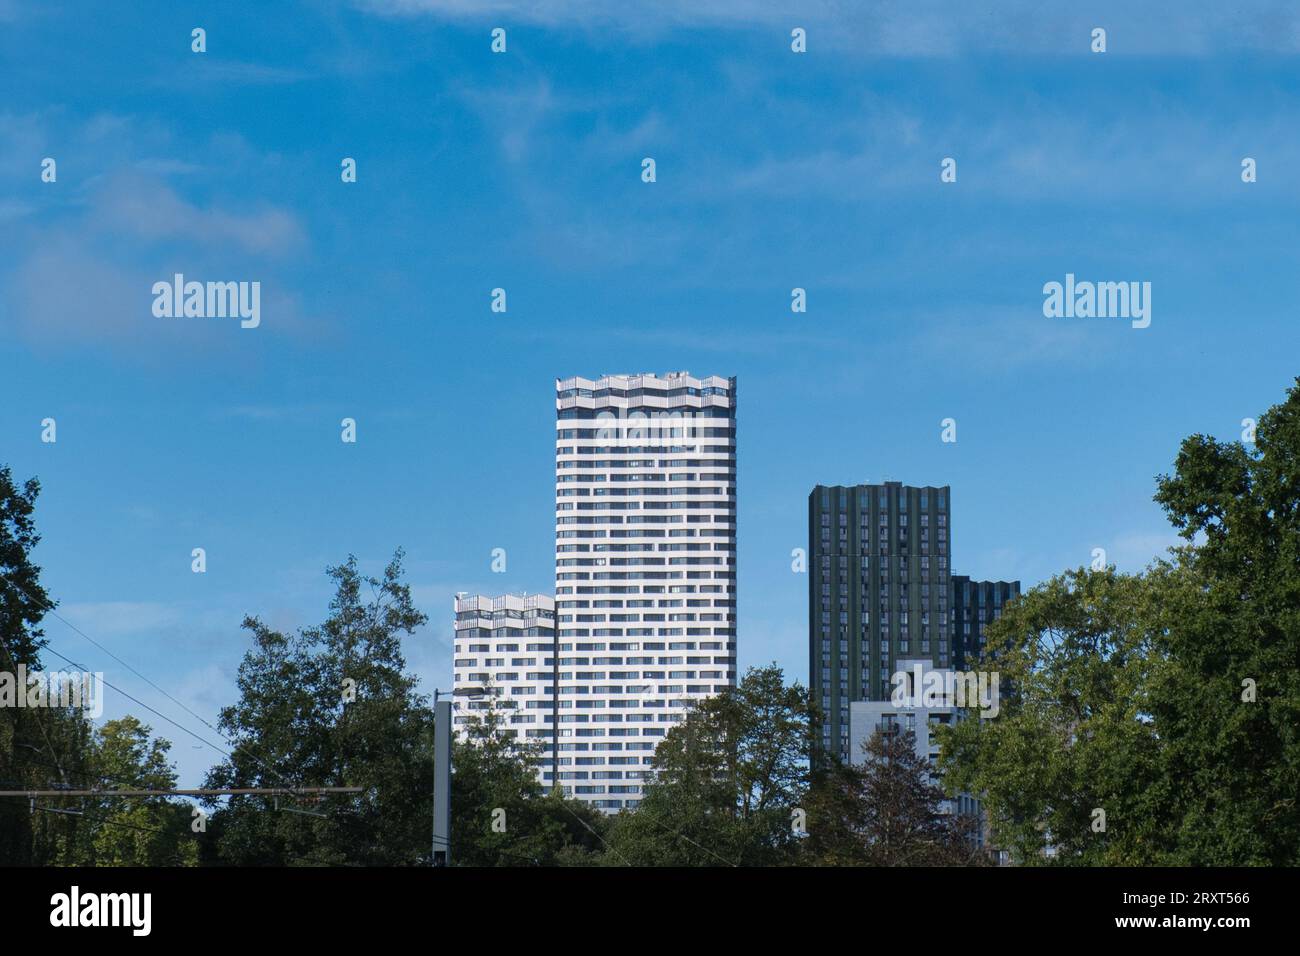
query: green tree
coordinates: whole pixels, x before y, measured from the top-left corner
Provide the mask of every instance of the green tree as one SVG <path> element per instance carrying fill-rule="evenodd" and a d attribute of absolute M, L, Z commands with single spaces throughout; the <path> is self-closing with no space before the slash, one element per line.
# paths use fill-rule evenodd
<path fill-rule="evenodd" d="M 49 707 L 19 711 L 17 721 L 18 734 L 8 768 L 0 777 L 9 781 L 12 789 L 68 789 L 94 787 L 99 784 L 93 761 L 93 726 L 80 710 Z M 67 799 L 43 798 L 30 810 L 28 801 L 20 798 L 4 798 L 0 803 L 0 810 L 9 810 L 6 826 L 11 828 L 5 840 L 20 848 L 8 862 L 25 865 L 93 865 L 94 861 L 86 838 L 88 831 L 80 818 L 61 811 L 79 810 L 80 806 Z M 27 661 L 28 668 L 35 669 L 39 664 Z"/>
<path fill-rule="evenodd" d="M 807 800 L 808 837 L 802 848 L 802 862 L 818 865 L 923 866 L 978 864 L 988 860 L 975 843 L 980 821 L 944 811 L 945 791 L 932 781 L 930 764 L 915 752 L 915 734 L 910 730 L 888 735 L 878 731 L 864 744 L 863 763 L 851 765 L 832 760 L 817 769 Z"/>
<path fill-rule="evenodd" d="M 1076 569 L 1035 587 L 1004 609 L 1002 619 L 991 624 L 985 666 L 1000 676 L 1002 693 L 996 718 L 963 721 L 939 731 L 945 785 L 981 795 L 998 843 L 1021 862 L 1039 862 L 1050 845 L 1058 860 L 1094 864 L 1141 864 L 1158 850 L 1159 838 L 1152 826 L 1169 794 L 1159 768 L 1159 737 L 1148 715 L 1151 674 L 1160 659 L 1153 646 L 1152 593 L 1157 584 L 1154 578 Z M 1104 810 L 1106 829 L 1097 829 L 1095 811 Z"/>
<path fill-rule="evenodd" d="M 234 744 L 230 757 L 208 773 L 211 787 L 360 786 L 361 794 L 312 798 L 235 796 L 213 816 L 211 833 L 218 861 L 234 864 L 317 865 L 405 865 L 429 862 L 431 852 L 432 714 L 425 696 L 416 693 L 416 678 L 406 673 L 400 639 L 427 621 L 411 602 L 409 587 L 403 580 L 400 549 L 379 578 L 361 575 L 354 557 L 327 572 L 337 588 L 325 623 L 285 636 L 252 616 L 243 623 L 255 642 L 239 670 L 240 701 L 222 710 L 219 727 Z"/>
<path fill-rule="evenodd" d="M 797 683 L 786 687 L 782 670 L 776 665 L 749 669 L 737 686 L 696 704 L 681 723 L 671 729 L 654 753 L 654 777 L 636 811 L 617 816 L 609 842 L 619 857 L 635 865 L 678 866 L 771 865 L 791 860 L 798 840 L 794 825 L 806 790 L 810 740 L 810 704 L 807 690 Z"/>
<path fill-rule="evenodd" d="M 471 714 L 453 748 L 452 815 L 452 860 L 454 865 L 479 866 L 590 865 L 602 862 L 603 832 L 609 826 L 606 817 L 583 802 L 565 798 L 557 789 L 545 793 L 534 771 L 544 754 L 541 745 L 522 739 L 506 725 L 506 710 L 494 705 Z"/>
<path fill-rule="evenodd" d="M 30 557 L 39 540 L 34 517 L 40 486 L 35 477 L 17 485 L 9 468 L 0 466 L 0 668 L 15 680 L 20 664 L 32 672 L 41 670 L 40 652 L 45 643 L 40 621 L 56 605 L 40 583 L 40 569 Z M 80 713 L 51 708 L 36 709 L 0 707 L 0 780 L 6 789 L 44 789 L 81 782 L 86 769 L 90 740 L 89 726 Z M 73 850 L 77 830 L 74 817 L 43 812 L 32 813 L 26 800 L 0 797 L 0 865 L 36 865 L 65 861 Z"/>
<path fill-rule="evenodd" d="M 1182 865 L 1300 865 L 1300 382 L 1298 378 L 1285 400 L 1259 417 L 1253 448 L 1199 434 L 1183 441 L 1173 474 L 1160 477 L 1156 497 L 1181 535 L 1193 544 L 1179 554 L 1185 585 L 1172 592 L 1161 607 L 1159 646 L 1169 661 L 1153 686 L 1150 712 L 1165 741 L 1165 775 L 1182 783 L 1177 793 L 1173 862 Z"/>
<path fill-rule="evenodd" d="M 1195 434 L 1182 443 L 1173 474 L 1159 477 L 1156 498 L 1187 542 L 1137 576 L 1076 569 L 1030 590 L 990 626 L 987 666 L 1000 671 L 1006 691 L 997 719 L 964 722 L 944 732 L 946 781 L 984 796 L 997 841 L 1024 862 L 1052 862 L 1091 865 L 1294 865 L 1300 862 L 1300 444 L 1300 380 L 1283 402 L 1260 417 L 1254 447 Z"/>
<path fill-rule="evenodd" d="M 195 865 L 198 857 L 198 841 L 190 828 L 192 805 L 167 797 L 81 796 L 45 796 L 33 802 L 15 800 L 22 812 L 11 824 L 27 830 L 27 854 L 7 861 L 35 865 L 102 866 L 154 866 Z M 49 707 L 35 712 L 34 719 L 42 721 L 41 746 L 24 746 L 17 751 L 14 769 L 22 788 L 48 790 L 175 789 L 175 769 L 167 758 L 171 745 L 132 716 L 108 721 L 97 729 L 81 709 Z"/>
<path fill-rule="evenodd" d="M 0 798 L 0 865 L 154 866 L 195 864 L 200 844 L 191 827 L 192 805 L 164 797 L 113 797 L 93 796 L 39 798 L 33 807 L 28 799 Z M 0 708 L 0 783 L 6 789 L 44 790 L 175 789 L 176 779 L 168 740 L 153 737 L 149 728 L 130 715 L 95 726 L 82 710 L 70 707 Z M 46 643 L 39 622 L 56 605 L 39 582 L 40 568 L 31 561 L 31 552 L 39 541 L 34 516 L 40 484 L 33 478 L 19 486 L 8 467 L 0 467 L 0 670 L 15 675 L 20 663 L 30 672 L 43 671 L 40 654 Z"/>
<path fill-rule="evenodd" d="M 84 864 L 103 866 L 150 866 L 195 865 L 198 857 L 198 841 L 191 828 L 192 806 L 164 797 L 126 798 L 94 798 L 82 799 L 80 805 L 88 826 L 89 846 Z M 164 739 L 151 737 L 151 729 L 132 716 L 106 722 L 94 732 L 92 769 L 100 785 L 121 789 L 169 790 L 177 787 L 176 771 L 167 756 L 172 745 Z"/>
<path fill-rule="evenodd" d="M 40 622 L 54 604 L 39 581 L 40 567 L 31 561 L 31 552 L 41 539 L 35 528 L 34 513 L 40 486 L 37 479 L 31 478 L 20 487 L 15 484 L 9 467 L 0 465 L 0 639 L 3 643 L 1 666 L 13 666 L 18 662 L 34 662 L 44 642 Z"/>

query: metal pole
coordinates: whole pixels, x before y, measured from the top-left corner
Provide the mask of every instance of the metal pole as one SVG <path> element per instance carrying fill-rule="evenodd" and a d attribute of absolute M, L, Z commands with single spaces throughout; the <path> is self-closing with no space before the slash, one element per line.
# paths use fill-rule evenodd
<path fill-rule="evenodd" d="M 434 782 L 433 795 L 433 829 L 432 862 L 434 866 L 450 866 L 450 807 L 452 716 L 451 701 L 439 699 L 435 703 Z"/>

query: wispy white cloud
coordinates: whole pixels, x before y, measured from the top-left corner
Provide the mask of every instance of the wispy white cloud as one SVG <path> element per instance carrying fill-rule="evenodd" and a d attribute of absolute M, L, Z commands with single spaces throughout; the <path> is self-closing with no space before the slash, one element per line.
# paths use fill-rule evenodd
<path fill-rule="evenodd" d="M 1111 109 L 1081 114 L 1029 89 L 1018 110 L 989 117 L 961 109 L 935 112 L 922 97 L 868 90 L 794 100 L 769 78 L 723 60 L 718 83 L 700 90 L 687 112 L 674 103 L 639 102 L 632 92 L 584 98 L 555 76 L 520 87 L 463 87 L 458 94 L 497 139 L 505 176 L 518 195 L 511 238 L 521 252 L 573 273 L 632 268 L 651 262 L 665 266 L 665 283 L 707 282 L 713 288 L 756 280 L 737 248 L 765 249 L 753 220 L 761 208 L 786 221 L 788 242 L 815 235 L 819 207 L 798 216 L 795 203 L 808 200 L 837 205 L 927 200 L 919 221 L 930 221 L 941 203 L 996 200 L 1016 215 L 1026 212 L 1035 219 L 1019 232 L 997 223 L 944 249 L 949 261 L 989 257 L 992 240 L 1009 261 L 1042 255 L 1044 244 L 1077 249 L 1076 231 L 1041 229 L 1042 212 L 1055 207 L 1117 213 L 1131 206 L 1186 209 L 1189 202 L 1235 208 L 1266 191 L 1271 206 L 1300 204 L 1300 186 L 1279 171 L 1300 164 L 1300 134 L 1264 102 L 1224 122 L 1220 109 L 1206 111 L 1180 99 L 1167 102 L 1149 90 Z M 1068 354 L 1085 333 L 1040 328 L 1023 344 L 1029 351 Z M 1186 253 L 1176 234 L 1147 243 L 1142 255 L 1149 266 Z M 1103 221 L 1090 227 L 1129 235 L 1094 236 L 1094 249 L 1124 248 L 1133 238 L 1134 219 L 1123 225 Z M 660 157 L 661 187 L 631 192 L 644 155 Z M 1247 154 L 1259 159 L 1262 179 L 1258 187 L 1242 184 L 1240 162 Z M 939 181 L 940 161 L 949 155 L 958 160 L 959 182 L 948 187 Z M 904 226 L 896 241 L 880 252 L 886 258 L 919 238 Z M 737 101 L 752 105 L 755 119 L 728 125 Z M 726 245 L 717 244 L 716 221 L 733 223 Z M 1168 220 L 1152 217 L 1144 228 L 1160 231 Z M 691 207 L 710 211 L 707 219 L 682 214 Z M 861 271 L 843 287 L 862 284 Z M 1227 216 L 1221 229 L 1236 228 Z"/>
<path fill-rule="evenodd" d="M 107 602 L 84 602 L 63 604 L 57 609 L 59 614 L 97 639 L 141 634 L 178 624 L 184 617 L 179 607 L 156 602 L 111 601 Z"/>
<path fill-rule="evenodd" d="M 1110 355 L 1121 347 L 1123 331 L 1091 323 L 1046 319 L 1041 312 L 1041 298 L 1030 293 L 1023 301 L 998 310 L 982 307 L 920 323 L 921 332 L 906 345 L 906 350 L 921 355 L 942 355 L 944 359 L 980 368 L 989 373 L 1009 371 L 1028 366 L 1059 368 L 1063 365 L 1105 363 Z"/>
<path fill-rule="evenodd" d="M 772 4 L 766 0 L 664 0 L 641 4 L 616 4 L 601 0 L 354 0 L 359 7 L 380 15 L 399 17 L 432 16 L 455 21 L 500 24 L 521 23 L 580 30 L 619 30 L 632 35 L 652 36 L 679 28 L 725 28 L 779 31 L 784 44 L 792 27 L 801 26 L 809 31 L 809 56 L 821 50 L 856 56 L 951 56 L 965 53 L 1060 54 L 1089 55 L 1090 30 L 1100 25 L 1108 30 L 1110 55 L 1206 55 L 1239 49 L 1290 52 L 1300 51 L 1300 10 L 1286 0 L 1262 0 L 1245 8 L 1200 0 L 1164 0 L 1138 5 L 1125 0 L 1100 0 L 1085 6 L 1036 0 L 1008 0 L 993 6 L 941 0 L 888 0 L 870 5 L 841 0 L 805 0 L 793 5 Z"/>
<path fill-rule="evenodd" d="M 36 178 L 40 175 L 39 162 L 48 153 L 47 149 L 50 138 L 46 129 L 40 118 L 36 114 L 0 111 L 0 174 L 9 185 L 25 177 Z"/>
<path fill-rule="evenodd" d="M 613 108 L 630 106 L 629 99 L 604 92 L 571 92 L 561 89 L 546 75 L 524 84 L 488 85 L 461 83 L 453 87 L 456 97 L 478 115 L 486 128 L 494 134 L 505 158 L 514 163 L 536 162 L 539 149 L 549 149 L 560 145 L 554 135 L 555 127 L 576 116 L 593 117 L 598 128 L 580 139 L 582 147 L 602 155 L 609 155 L 622 145 L 632 146 L 646 142 L 648 134 L 662 131 L 657 117 L 650 114 L 630 127 L 611 124 L 605 117 Z"/>
<path fill-rule="evenodd" d="M 974 550 L 968 557 L 962 574 L 976 574 L 981 580 L 1006 581 L 1021 581 L 1022 593 L 1031 586 L 1031 569 L 1035 563 L 1029 556 L 1018 549 L 1007 547 L 995 547 Z"/>
<path fill-rule="evenodd" d="M 153 284 L 178 272 L 193 277 L 235 280 L 245 277 L 262 282 L 261 307 L 265 328 L 300 336 L 309 325 L 295 291 L 278 287 L 264 266 L 249 266 L 244 254 L 233 260 L 225 248 L 208 252 L 172 249 L 160 258 L 148 249 L 129 242 L 112 248 L 105 233 L 86 232 L 77 225 L 67 225 L 32 235 L 32 249 L 15 265 L 5 289 L 0 292 L 0 326 L 42 350 L 112 345 L 140 359 L 173 351 L 232 353 L 244 340 L 222 333 L 230 331 L 219 322 L 163 320 L 152 316 Z"/>
<path fill-rule="evenodd" d="M 1158 558 L 1167 558 L 1169 548 L 1185 545 L 1187 543 L 1171 529 L 1153 532 L 1147 531 L 1129 532 L 1121 535 L 1112 541 L 1107 549 L 1107 560 L 1122 571 L 1135 572 L 1145 568 Z"/>
<path fill-rule="evenodd" d="M 683 354 L 738 354 L 780 356 L 793 349 L 814 347 L 825 342 L 824 333 L 813 330 L 781 332 L 747 330 L 743 336 L 720 335 L 716 328 L 702 330 L 695 327 L 664 327 L 654 329 L 612 327 L 601 332 L 602 341 L 624 345 L 630 349 L 639 348 L 673 349 Z M 575 346 L 591 342 L 591 335 L 568 331 L 522 330 L 512 337 L 521 342 L 554 342 L 558 339 L 572 341 Z"/>
<path fill-rule="evenodd" d="M 309 327 L 295 288 L 278 280 L 310 248 L 306 229 L 294 213 L 269 201 L 227 200 L 223 193 L 196 203 L 167 180 L 196 168 L 165 129 L 118 114 L 99 113 L 80 123 L 69 123 L 55 111 L 42 115 L 0 114 L 0 168 L 37 182 L 40 157 L 49 154 L 50 142 L 58 142 L 59 181 L 41 188 L 39 205 L 29 190 L 0 198 L 0 218 L 14 223 L 0 238 L 0 248 L 6 251 L 0 294 L 0 326 L 42 349 L 116 345 L 142 358 L 177 348 L 229 351 L 237 341 L 211 323 L 161 321 L 151 314 L 153 284 L 178 272 L 200 279 L 247 280 L 262 283 L 262 315 L 278 317 L 264 327 L 301 336 Z M 214 137 L 203 157 L 243 169 L 259 162 L 238 136 Z"/>
<path fill-rule="evenodd" d="M 192 87 L 213 83 L 253 85 L 281 85 L 301 82 L 316 78 L 314 74 L 306 70 L 262 63 L 215 59 L 204 57 L 198 69 L 183 72 L 171 71 L 158 78 L 157 83 L 174 89 L 179 83 Z"/>
<path fill-rule="evenodd" d="M 216 725 L 221 708 L 239 699 L 235 665 L 225 666 L 210 662 L 169 676 L 159 683 L 174 697 L 211 724 Z M 171 724 L 147 712 L 141 712 L 131 701 L 122 701 L 122 709 L 135 715 L 151 727 L 155 734 L 170 741 L 173 745 L 169 756 L 175 765 L 180 788 L 200 787 L 208 770 L 223 759 L 222 754 Z M 143 683 L 133 682 L 128 676 L 123 682 L 130 684 L 133 694 L 152 703 L 203 739 L 228 750 L 220 734 L 205 726 Z M 109 694 L 110 700 L 118 695 Z"/>
<path fill-rule="evenodd" d="M 306 241 L 303 229 L 295 216 L 284 209 L 265 206 L 242 212 L 213 205 L 205 208 L 188 202 L 163 181 L 120 174 L 107 181 L 93 199 L 90 227 L 151 241 L 182 241 L 217 246 L 231 244 L 245 252 L 258 255 L 285 255 L 301 250 Z"/>
<path fill-rule="evenodd" d="M 1241 196 L 1240 161 L 1249 154 L 1271 169 L 1289 169 L 1300 162 L 1300 133 L 1280 119 L 1239 118 L 1226 125 L 1198 114 L 1153 103 L 1149 110 L 1122 110 L 1081 123 L 1052 104 L 1027 105 L 1018 114 L 988 121 L 955 114 L 942 123 L 926 122 L 903 105 L 886 105 L 867 99 L 850 120 L 838 124 L 840 143 L 819 145 L 809 151 L 795 149 L 742 163 L 728 175 L 700 175 L 695 180 L 708 183 L 711 196 L 829 197 L 839 201 L 859 201 L 938 189 L 941 158 L 954 157 L 958 165 L 957 195 L 989 196 L 1017 204 L 1129 199 L 1145 203 L 1184 202 L 1189 194 L 1206 201 Z M 1300 193 L 1289 178 L 1270 181 L 1287 198 L 1300 200 Z M 839 106 L 830 106 L 817 121 L 829 127 Z"/>
<path fill-rule="evenodd" d="M 219 418 L 232 418 L 258 422 L 281 422 L 292 421 L 307 422 L 315 420 L 328 406 L 321 403 L 299 403 L 295 404 L 244 404 L 221 408 L 215 411 L 214 415 Z"/>
<path fill-rule="evenodd" d="M 3 222 L 22 219 L 32 214 L 36 208 L 34 204 L 14 199 L 0 199 L 0 222 Z"/>
<path fill-rule="evenodd" d="M 152 176 L 159 176 L 186 175 L 203 171 L 206 167 L 200 164 L 176 159 L 159 157 L 157 158 L 147 158 L 136 161 L 133 165 L 134 169 L 142 173 Z"/>

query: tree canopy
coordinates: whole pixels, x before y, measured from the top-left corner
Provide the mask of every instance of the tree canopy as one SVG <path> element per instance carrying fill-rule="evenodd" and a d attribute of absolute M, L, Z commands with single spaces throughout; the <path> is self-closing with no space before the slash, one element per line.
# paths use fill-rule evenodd
<path fill-rule="evenodd" d="M 1155 498 L 1186 542 L 1138 575 L 1076 568 L 1029 590 L 990 626 L 985 666 L 995 668 L 1005 681 L 1002 714 L 995 720 L 962 722 L 944 733 L 944 763 L 950 784 L 983 793 L 995 834 L 1023 862 L 1144 865 L 1295 865 L 1300 862 L 1300 469 L 1300 380 L 1283 401 L 1260 417 L 1253 447 L 1198 434 L 1184 440 L 1170 475 L 1158 476 Z"/>

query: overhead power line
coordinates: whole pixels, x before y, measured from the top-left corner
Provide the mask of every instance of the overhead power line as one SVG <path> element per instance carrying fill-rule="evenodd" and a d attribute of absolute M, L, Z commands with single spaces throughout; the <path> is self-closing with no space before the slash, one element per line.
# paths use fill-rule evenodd
<path fill-rule="evenodd" d="M 289 787 L 285 788 L 220 788 L 108 790 L 98 789 L 76 790 L 0 790 L 0 797 L 97 797 L 102 798 L 123 797 L 178 796 L 227 796 L 248 795 L 291 796 L 307 794 L 327 794 L 360 793 L 365 789 L 361 787 Z"/>
<path fill-rule="evenodd" d="M 28 592 L 28 596 L 44 606 L 43 610 L 102 651 L 143 681 L 212 730 L 221 733 L 219 729 L 127 662 L 58 613 L 52 604 L 35 597 Z"/>
<path fill-rule="evenodd" d="M 43 600 L 20 586 L 6 575 L 0 573 L 0 579 L 79 635 L 106 653 L 116 661 L 218 734 L 224 742 L 230 743 L 222 731 L 108 649 L 59 614 L 48 600 Z M 230 752 L 217 746 L 183 725 L 103 679 L 104 684 L 229 759 L 234 759 Z M 243 753 L 268 774 L 281 780 L 287 779 L 246 747 Z M 55 650 L 46 643 L 43 648 L 83 672 L 89 672 L 87 668 Z M 49 744 L 53 756 L 58 760 L 58 755 Z"/>

